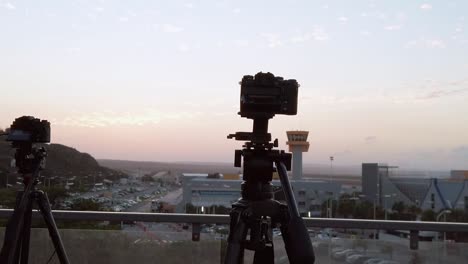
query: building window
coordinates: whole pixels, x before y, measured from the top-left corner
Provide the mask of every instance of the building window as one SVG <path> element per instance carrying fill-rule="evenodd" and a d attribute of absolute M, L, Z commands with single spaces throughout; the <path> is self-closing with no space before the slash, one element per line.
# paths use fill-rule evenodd
<path fill-rule="evenodd" d="M 303 201 L 302 201 L 298 203 L 300 207 L 301 206 L 304 207 L 305 206 L 305 202 Z"/>
<path fill-rule="evenodd" d="M 307 193 L 306 192 L 302 190 L 298 192 L 299 196 L 303 196 Z"/>
<path fill-rule="evenodd" d="M 464 199 L 464 206 L 465 210 L 467 210 L 468 212 L 468 196 L 465 196 Z"/>
<path fill-rule="evenodd" d="M 319 211 L 321 210 L 321 206 L 316 204 L 314 205 L 310 205 L 309 210 L 312 211 Z"/>

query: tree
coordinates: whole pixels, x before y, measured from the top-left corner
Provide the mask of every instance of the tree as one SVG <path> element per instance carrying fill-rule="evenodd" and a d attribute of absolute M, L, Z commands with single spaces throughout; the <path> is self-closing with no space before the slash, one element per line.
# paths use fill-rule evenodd
<path fill-rule="evenodd" d="M 453 209 L 450 214 L 447 214 L 447 221 L 452 222 L 468 222 L 468 215 L 464 210 L 460 209 Z"/>
<path fill-rule="evenodd" d="M 395 202 L 392 207 L 392 210 L 398 213 L 398 214 L 402 214 L 405 210 L 406 206 L 405 206 L 404 202 L 400 201 L 399 202 Z"/>
<path fill-rule="evenodd" d="M 150 174 L 145 174 L 147 175 L 142 176 L 141 180 L 144 182 L 152 182 L 156 181 L 154 179 Z"/>
<path fill-rule="evenodd" d="M 426 209 L 428 210 L 424 210 L 421 215 L 421 221 L 436 221 L 436 215 L 434 211 L 430 209 Z"/>
<path fill-rule="evenodd" d="M 415 216 L 416 219 L 417 215 L 421 214 L 421 210 L 418 206 L 414 205 L 412 205 L 408 207 L 407 210 L 408 213 Z"/>
<path fill-rule="evenodd" d="M 337 200 L 333 200 L 329 199 L 322 203 L 321 210 L 321 216 L 323 217 L 327 217 L 328 208 L 331 200 L 332 208 L 332 213 L 333 217 L 336 217 L 337 210 L 338 204 Z"/>
<path fill-rule="evenodd" d="M 71 208 L 71 210 L 84 211 L 102 211 L 102 205 L 90 199 L 78 199 L 70 206 Z"/>
<path fill-rule="evenodd" d="M 371 203 L 367 201 L 363 201 L 363 202 L 357 204 L 356 208 L 355 209 L 354 218 L 361 219 L 373 219 L 374 217 L 374 205 Z"/>
<path fill-rule="evenodd" d="M 51 204 L 51 205 L 55 205 L 58 200 L 61 199 L 65 198 L 69 196 L 67 192 L 64 187 L 58 186 L 53 186 L 49 187 L 44 187 L 42 188 L 45 193 L 47 193 L 47 195 Z"/>
<path fill-rule="evenodd" d="M 1 207 L 6 208 L 14 208 L 16 201 L 16 195 L 17 193 L 15 189 L 7 188 L 5 189 L 0 189 L 0 203 Z"/>
<path fill-rule="evenodd" d="M 348 194 L 343 194 L 340 198 L 338 208 L 338 214 L 341 216 L 345 218 L 352 217 L 354 213 L 356 205 L 356 200 L 352 199 L 354 198 Z"/>

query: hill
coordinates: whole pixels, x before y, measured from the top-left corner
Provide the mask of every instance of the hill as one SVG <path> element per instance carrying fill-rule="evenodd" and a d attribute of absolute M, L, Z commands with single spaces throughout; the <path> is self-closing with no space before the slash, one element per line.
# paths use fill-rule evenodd
<path fill-rule="evenodd" d="M 46 165 L 44 170 L 41 173 L 42 175 L 55 178 L 61 182 L 74 176 L 78 179 L 87 178 L 100 181 L 100 180 L 105 179 L 115 180 L 126 175 L 121 172 L 101 166 L 90 154 L 80 152 L 76 149 L 59 144 L 49 144 L 47 145 L 43 145 L 47 151 Z M 0 139 L 0 174 L 7 174 L 9 172 L 16 171 L 16 169 L 10 167 L 10 163 L 15 151 L 10 145 L 10 143 Z M 5 177 L 0 177 L 0 186 L 4 186 L 5 182 Z"/>

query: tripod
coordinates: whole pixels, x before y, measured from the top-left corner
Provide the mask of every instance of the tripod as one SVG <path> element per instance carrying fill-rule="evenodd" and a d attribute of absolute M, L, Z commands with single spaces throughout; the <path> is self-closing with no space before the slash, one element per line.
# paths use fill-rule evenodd
<path fill-rule="evenodd" d="M 62 241 L 52 214 L 50 204 L 46 193 L 36 188 L 40 171 L 44 166 L 46 152 L 44 148 L 34 148 L 30 142 L 26 143 L 22 142 L 15 145 L 15 141 L 12 146 L 18 147 L 15 154 L 16 161 L 19 172 L 23 174 L 24 191 L 19 191 L 17 195 L 15 208 L 13 214 L 9 220 L 5 232 L 4 243 L 0 255 L 0 263 L 9 264 L 18 263 L 27 264 L 29 259 L 29 250 L 33 202 L 36 203 L 47 227 L 54 246 L 61 264 L 68 264 L 69 262 Z"/>
<path fill-rule="evenodd" d="M 235 150 L 235 167 L 241 167 L 241 159 L 244 158 L 243 173 L 243 182 L 241 186 L 241 198 L 233 204 L 230 216 L 230 230 L 224 264 L 238 264 L 243 263 L 245 249 L 254 250 L 254 264 L 265 263 L 274 263 L 274 251 L 272 233 L 272 228 L 279 224 L 289 262 L 295 264 L 305 263 L 314 264 L 315 258 L 311 242 L 305 224 L 300 216 L 288 178 L 287 171 L 291 166 L 291 154 L 272 149 L 278 146 L 277 139 L 271 144 L 271 136 L 268 132 L 268 120 L 274 115 L 258 115 L 253 117 L 253 132 L 237 132 L 227 137 L 247 141 L 241 150 Z M 275 170 L 273 163 L 275 164 L 285 196 L 287 205 L 273 199 L 272 175 Z"/>

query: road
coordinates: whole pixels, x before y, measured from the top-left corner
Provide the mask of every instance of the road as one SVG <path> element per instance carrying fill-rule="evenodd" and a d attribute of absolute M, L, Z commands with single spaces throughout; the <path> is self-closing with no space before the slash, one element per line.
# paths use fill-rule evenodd
<path fill-rule="evenodd" d="M 173 204 L 177 204 L 182 195 L 182 188 L 180 188 L 173 191 L 172 191 L 161 197 L 157 198 L 157 199 L 168 202 L 168 203 Z M 150 208 L 151 206 L 151 200 L 146 200 L 132 206 L 124 210 L 124 211 L 129 212 L 151 212 Z"/>

